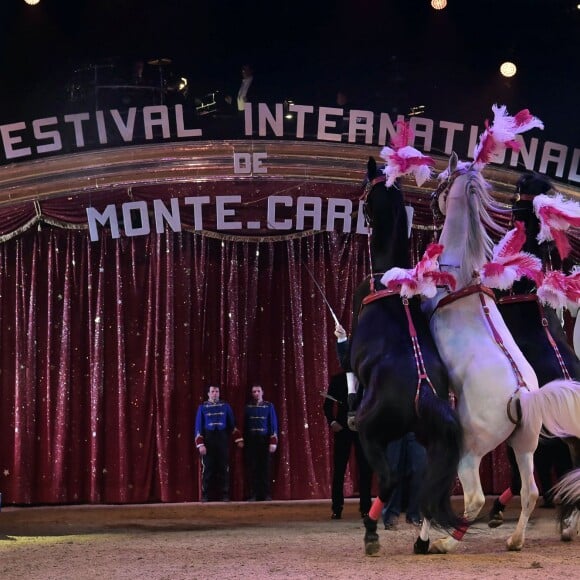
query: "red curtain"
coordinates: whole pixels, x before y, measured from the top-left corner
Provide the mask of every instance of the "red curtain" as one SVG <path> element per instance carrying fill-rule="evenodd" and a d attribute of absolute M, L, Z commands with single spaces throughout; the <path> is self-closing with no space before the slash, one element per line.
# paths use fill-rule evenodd
<path fill-rule="evenodd" d="M 99 241 L 90 243 L 87 232 L 42 226 L 0 245 L 0 487 L 5 503 L 110 503 L 191 501 L 199 499 L 199 460 L 193 444 L 194 417 L 209 382 L 218 383 L 240 422 L 252 381 L 259 381 L 276 408 L 280 424 L 280 443 L 272 468 L 274 499 L 329 498 L 332 466 L 329 431 L 322 412 L 322 395 L 332 373 L 339 371 L 334 348 L 333 320 L 310 274 L 314 275 L 343 324 L 350 327 L 350 307 L 354 287 L 369 272 L 365 236 L 327 232 L 281 241 L 231 241 L 185 232 L 116 239 L 104 234 Z M 506 483 L 504 459 L 501 453 L 483 476 L 486 492 L 497 491 Z M 245 498 L 242 453 L 232 447 L 232 499 Z M 355 491 L 349 476 L 346 491 Z"/>

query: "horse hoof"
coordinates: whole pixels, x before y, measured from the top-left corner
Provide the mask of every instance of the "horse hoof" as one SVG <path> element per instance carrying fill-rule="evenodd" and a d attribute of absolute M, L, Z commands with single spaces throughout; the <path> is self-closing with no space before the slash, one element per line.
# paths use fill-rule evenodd
<path fill-rule="evenodd" d="M 502 525 L 504 521 L 503 515 L 503 511 L 506 507 L 497 499 L 496 499 L 490 512 L 488 518 L 488 526 L 493 529 Z"/>
<path fill-rule="evenodd" d="M 419 536 L 414 544 L 414 554 L 417 554 L 424 555 L 429 553 L 429 547 L 430 543 L 429 539 L 428 539 L 424 541 Z"/>
<path fill-rule="evenodd" d="M 514 543 L 511 538 L 509 538 L 506 543 L 507 549 L 509 551 L 521 551 L 523 547 L 523 542 L 521 543 Z"/>
<path fill-rule="evenodd" d="M 365 541 L 365 554 L 368 556 L 377 556 L 379 552 L 380 548 L 380 544 L 378 540 L 374 541 Z"/>
<path fill-rule="evenodd" d="M 488 526 L 491 528 L 496 528 L 500 526 L 505 522 L 501 513 L 496 513 L 498 514 L 490 514 L 490 518 L 488 522 Z"/>
<path fill-rule="evenodd" d="M 564 542 L 571 542 L 573 538 L 572 530 L 570 529 L 566 529 L 561 532 L 561 541 Z"/>
<path fill-rule="evenodd" d="M 457 547 L 459 542 L 450 536 L 446 536 L 448 537 L 441 538 L 435 541 L 431 546 L 428 553 L 435 554 L 445 554 L 454 552 Z"/>

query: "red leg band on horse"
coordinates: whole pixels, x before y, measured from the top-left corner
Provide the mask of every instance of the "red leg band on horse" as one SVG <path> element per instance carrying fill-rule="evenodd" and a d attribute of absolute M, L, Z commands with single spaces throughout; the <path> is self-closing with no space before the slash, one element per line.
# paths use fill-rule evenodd
<path fill-rule="evenodd" d="M 461 524 L 460 524 L 458 528 L 456 528 L 452 534 L 451 534 L 454 539 L 458 541 L 461 541 L 466 533 L 470 525 L 468 521 L 464 519 L 463 519 Z"/>
<path fill-rule="evenodd" d="M 384 504 L 379 497 L 376 497 L 369 511 L 369 517 L 374 520 L 377 521 L 381 518 L 382 511 Z"/>
<path fill-rule="evenodd" d="M 513 494 L 510 488 L 508 488 L 501 494 L 499 498 L 499 502 L 505 505 L 512 499 L 513 495 Z"/>

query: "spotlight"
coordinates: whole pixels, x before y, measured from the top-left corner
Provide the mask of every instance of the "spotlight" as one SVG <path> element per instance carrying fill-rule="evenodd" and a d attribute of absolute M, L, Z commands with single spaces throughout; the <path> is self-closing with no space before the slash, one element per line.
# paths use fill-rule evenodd
<path fill-rule="evenodd" d="M 444 9 L 447 5 L 447 0 L 431 0 L 430 5 L 436 10 L 440 10 Z"/>
<path fill-rule="evenodd" d="M 504 77 L 509 78 L 513 77 L 516 73 L 517 72 L 517 68 L 515 64 L 509 61 L 505 61 L 507 62 L 502 63 L 500 67 L 500 72 Z"/>
<path fill-rule="evenodd" d="M 25 3 L 32 6 L 39 4 L 40 0 L 25 0 Z"/>

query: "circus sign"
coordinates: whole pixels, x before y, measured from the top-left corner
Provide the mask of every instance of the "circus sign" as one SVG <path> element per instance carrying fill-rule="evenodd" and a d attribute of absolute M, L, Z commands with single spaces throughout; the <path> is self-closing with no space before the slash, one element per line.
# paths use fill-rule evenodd
<path fill-rule="evenodd" d="M 248 103 L 242 119 L 233 118 L 225 126 L 211 119 L 198 117 L 192 111 L 180 104 L 173 106 L 159 105 L 136 108 L 88 111 L 16 122 L 0 125 L 0 163 L 113 146 L 165 141 L 202 140 L 228 137 L 307 140 L 347 144 L 386 145 L 395 131 L 395 123 L 404 117 L 394 117 L 388 113 L 291 103 L 255 104 Z M 547 140 L 543 141 L 535 136 L 521 140 L 521 149 L 495 159 L 496 164 L 533 170 L 575 183 L 580 183 L 580 149 Z M 468 159 L 483 128 L 455 121 L 436 120 L 421 116 L 409 119 L 415 135 L 415 146 L 426 153 L 437 152 L 447 155 L 454 149 L 462 158 Z M 247 160 L 241 159 L 239 169 L 243 172 Z"/>
<path fill-rule="evenodd" d="M 234 236 L 258 236 L 262 238 L 314 231 L 337 231 L 345 233 L 367 233 L 361 204 L 352 185 L 322 184 L 285 181 L 281 191 L 279 182 L 241 180 L 234 182 L 187 184 L 170 188 L 132 188 L 129 201 L 126 197 L 117 197 L 113 203 L 98 203 L 85 207 L 91 242 L 98 240 L 103 229 L 108 230 L 112 238 L 144 236 L 154 232 L 162 234 L 168 231 L 211 231 Z M 258 157 L 267 160 L 265 153 Z M 236 164 L 242 163 L 238 157 Z"/>

